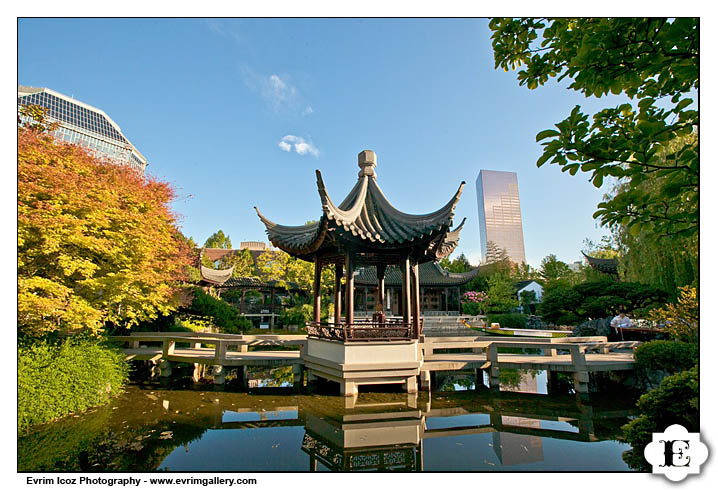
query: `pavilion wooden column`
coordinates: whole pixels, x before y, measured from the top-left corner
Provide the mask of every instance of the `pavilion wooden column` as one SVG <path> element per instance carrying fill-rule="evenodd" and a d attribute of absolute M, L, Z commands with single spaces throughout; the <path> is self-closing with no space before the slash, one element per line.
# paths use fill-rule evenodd
<path fill-rule="evenodd" d="M 409 258 L 407 257 L 401 266 L 402 278 L 402 311 L 403 323 L 408 324 L 411 322 L 411 297 L 410 293 L 411 289 L 410 274 L 411 267 Z"/>
<path fill-rule="evenodd" d="M 385 298 L 385 278 L 386 264 L 378 264 L 376 270 L 377 268 L 377 303 L 381 304 L 382 310 L 386 311 Z"/>
<path fill-rule="evenodd" d="M 322 266 L 319 258 L 315 258 L 315 264 L 314 279 L 313 290 L 314 302 L 313 304 L 314 322 L 319 323 L 321 316 L 321 274 Z"/>
<path fill-rule="evenodd" d="M 420 318 L 421 320 L 420 307 L 420 293 L 419 276 L 418 263 L 414 262 L 411 266 L 411 280 L 412 320 L 413 333 L 418 337 L 420 334 L 421 325 Z"/>
<path fill-rule="evenodd" d="M 345 262 L 346 266 L 346 283 L 345 281 L 346 288 L 345 292 L 346 296 L 345 301 L 345 318 L 347 326 L 351 326 L 354 321 L 354 262 L 351 254 L 347 253 Z"/>
<path fill-rule="evenodd" d="M 343 275 L 343 265 L 340 261 L 335 264 L 334 298 L 334 315 L 335 323 L 339 324 L 341 320 L 341 307 L 342 303 L 341 298 L 341 279 Z"/>

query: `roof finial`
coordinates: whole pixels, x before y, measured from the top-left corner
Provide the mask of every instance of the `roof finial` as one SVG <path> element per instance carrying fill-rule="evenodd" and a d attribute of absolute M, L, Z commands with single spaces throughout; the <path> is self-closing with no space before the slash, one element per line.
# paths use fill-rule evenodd
<path fill-rule="evenodd" d="M 375 173 L 376 163 L 376 155 L 374 151 L 370 150 L 364 150 L 358 154 L 358 164 L 361 169 L 358 175 L 361 177 L 365 176 L 376 177 L 376 171 Z"/>

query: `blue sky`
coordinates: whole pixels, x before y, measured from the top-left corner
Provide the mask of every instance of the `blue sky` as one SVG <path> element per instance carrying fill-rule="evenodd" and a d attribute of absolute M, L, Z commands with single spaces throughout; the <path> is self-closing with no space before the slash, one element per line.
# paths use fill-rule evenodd
<path fill-rule="evenodd" d="M 252 208 L 256 204 L 269 219 L 292 226 L 320 216 L 321 208 L 313 170 L 320 169 L 332 198 L 339 203 L 355 183 L 358 170 L 356 156 L 363 148 L 377 152 L 379 184 L 395 206 L 408 213 L 432 212 L 449 200 L 462 180 L 467 182 L 454 223 L 468 217 L 458 250 L 477 263 L 480 253 L 475 182 L 480 168 L 518 172 L 527 261 L 534 267 L 550 252 L 567 262 L 580 259 L 583 238 L 598 239 L 606 233 L 591 217 L 608 185 L 596 190 L 584 175 L 569 176 L 550 164 L 538 169 L 535 163 L 542 150 L 534 135 L 563 119 L 577 103 L 588 112 L 622 102 L 619 98 L 588 99 L 553 81 L 533 91 L 518 86 L 515 73 L 495 70 L 487 19 L 21 19 L 18 24 L 18 84 L 47 87 L 105 110 L 149 161 L 148 173 L 173 183 L 180 196 L 172 205 L 181 216 L 182 231 L 200 243 L 220 228 L 237 244 L 243 240 L 266 240 L 264 229 Z"/>

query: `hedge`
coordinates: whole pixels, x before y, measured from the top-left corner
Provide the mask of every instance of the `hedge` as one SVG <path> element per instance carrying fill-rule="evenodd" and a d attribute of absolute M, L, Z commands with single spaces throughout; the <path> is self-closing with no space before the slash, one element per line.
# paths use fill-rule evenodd
<path fill-rule="evenodd" d="M 120 393 L 127 378 L 128 369 L 122 354 L 96 340 L 85 338 L 75 339 L 71 338 L 62 342 L 54 343 L 38 341 L 18 347 L 18 431 L 23 431 L 32 425 L 47 422 L 74 412 L 79 412 L 94 406 L 105 404 L 113 397 Z"/>
<path fill-rule="evenodd" d="M 693 367 L 698 361 L 698 344 L 677 341 L 657 340 L 641 344 L 636 350 L 635 355 L 636 368 L 640 369 L 657 370 L 663 370 L 673 374 Z"/>
<path fill-rule="evenodd" d="M 285 327 L 293 325 L 304 327 L 305 322 L 312 320 L 313 314 L 313 306 L 306 304 L 302 305 L 298 305 L 290 308 L 287 308 L 280 313 L 279 318 L 281 324 Z"/>

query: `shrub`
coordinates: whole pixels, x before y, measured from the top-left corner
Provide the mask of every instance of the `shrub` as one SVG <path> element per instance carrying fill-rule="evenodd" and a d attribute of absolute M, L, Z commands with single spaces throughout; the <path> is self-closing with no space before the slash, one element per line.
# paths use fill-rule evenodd
<path fill-rule="evenodd" d="M 679 341 L 672 341 L 658 340 L 644 343 L 637 348 L 635 355 L 636 368 L 640 369 L 655 370 L 662 370 L 670 373 L 674 373 L 689 369 L 697 363 L 698 359 L 698 345 Z"/>
<path fill-rule="evenodd" d="M 300 326 L 304 326 L 306 322 L 312 320 L 312 307 L 308 305 L 299 305 L 294 307 L 288 308 L 281 312 L 279 317 L 280 323 L 284 326 L 295 325 Z M 305 307 L 310 307 L 309 310 Z"/>
<path fill-rule="evenodd" d="M 212 318 L 189 314 L 183 314 L 178 317 L 175 324 L 169 328 L 169 331 L 173 331 L 210 332 L 214 326 L 213 320 Z"/>
<path fill-rule="evenodd" d="M 585 317 L 594 319 L 598 318 L 605 317 L 613 312 L 620 311 L 623 303 L 623 299 L 617 296 L 611 295 L 605 295 L 601 296 L 586 298 L 581 306 Z"/>
<path fill-rule="evenodd" d="M 673 304 L 668 304 L 663 308 L 659 308 L 651 311 L 650 318 L 655 321 L 666 323 L 666 329 L 673 339 L 690 342 L 698 342 L 699 322 L 699 309 L 696 289 L 691 287 L 681 287 L 677 302 Z"/>
<path fill-rule="evenodd" d="M 527 328 L 528 322 L 527 316 L 523 314 L 512 313 L 510 314 L 488 314 L 488 320 L 489 324 L 496 322 L 500 324 L 502 328 L 517 329 L 523 329 Z"/>
<path fill-rule="evenodd" d="M 648 472 L 652 467 L 644 460 L 643 451 L 646 445 L 652 441 L 652 433 L 657 432 L 663 432 L 669 425 L 678 424 L 683 426 L 690 432 L 697 432 L 699 420 L 699 380 L 698 365 L 690 369 L 665 378 L 658 387 L 641 396 L 638 402 L 638 407 L 641 414 L 635 419 L 622 427 L 624 434 L 622 439 L 630 444 L 634 448 L 624 453 L 623 458 L 632 468 Z"/>
<path fill-rule="evenodd" d="M 79 412 L 91 407 L 107 403 L 111 398 L 120 393 L 127 378 L 128 369 L 122 354 L 94 339 L 79 336 L 55 344 L 45 341 L 36 341 L 18 347 L 18 430 L 22 431 L 33 425 L 50 421 L 73 412 Z"/>
<path fill-rule="evenodd" d="M 483 291 L 478 292 L 474 291 L 466 291 L 461 298 L 461 308 L 463 313 L 467 315 L 480 315 L 484 313 L 487 305 L 488 295 Z"/>
<path fill-rule="evenodd" d="M 567 317 L 575 318 L 575 312 L 581 301 L 581 295 L 569 287 L 560 286 L 544 290 L 543 299 L 538 309 L 544 320 L 554 323 L 564 324 Z"/>
<path fill-rule="evenodd" d="M 667 297 L 666 293 L 650 286 L 632 282 L 618 282 L 610 280 L 601 280 L 581 283 L 571 287 L 564 285 L 545 289 L 543 300 L 540 306 L 540 311 L 545 321 L 560 324 L 575 324 L 588 319 L 603 318 L 614 315 L 620 311 L 639 314 L 659 305 L 664 302 Z"/>
<path fill-rule="evenodd" d="M 192 314 L 211 318 L 216 326 L 224 333 L 239 333 L 243 330 L 251 328 L 252 324 L 247 318 L 240 314 L 236 308 L 224 301 L 207 294 L 200 288 L 195 288 L 193 301 L 188 310 Z"/>
<path fill-rule="evenodd" d="M 283 326 L 296 325 L 304 328 L 305 322 L 313 321 L 313 305 L 307 303 L 288 308 L 280 313 L 280 321 Z M 321 322 L 327 322 L 329 317 L 334 315 L 334 304 L 323 300 L 321 305 L 320 318 Z"/>
<path fill-rule="evenodd" d="M 574 328 L 573 335 L 581 337 L 590 336 L 605 336 L 609 339 L 614 338 L 613 331 L 610 325 L 612 318 L 610 317 L 599 319 L 594 319 L 582 322 Z"/>
<path fill-rule="evenodd" d="M 465 315 L 469 315 L 474 316 L 482 314 L 482 310 L 478 302 L 467 302 L 461 304 L 462 313 Z"/>

